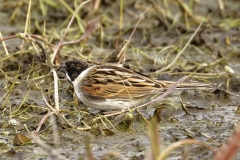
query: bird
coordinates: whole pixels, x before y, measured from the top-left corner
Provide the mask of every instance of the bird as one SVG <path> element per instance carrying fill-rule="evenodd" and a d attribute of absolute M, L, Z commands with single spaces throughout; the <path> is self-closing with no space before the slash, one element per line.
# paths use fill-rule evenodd
<path fill-rule="evenodd" d="M 162 81 L 155 78 L 151 78 L 144 74 L 126 68 L 111 64 L 97 64 L 84 61 L 74 60 L 76 61 L 68 61 L 61 65 L 57 70 L 65 73 L 67 78 L 72 84 L 75 92 L 79 100 L 88 107 L 100 110 L 122 110 L 134 107 L 142 103 L 155 95 L 161 94 L 171 87 L 175 82 L 169 81 Z M 194 89 L 201 88 L 205 89 L 211 88 L 211 84 L 199 83 L 180 83 L 176 89 Z"/>

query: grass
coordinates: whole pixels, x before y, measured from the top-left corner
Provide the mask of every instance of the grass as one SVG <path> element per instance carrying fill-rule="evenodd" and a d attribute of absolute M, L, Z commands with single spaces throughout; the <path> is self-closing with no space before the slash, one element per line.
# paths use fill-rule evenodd
<path fill-rule="evenodd" d="M 94 116 L 87 111 L 81 111 L 88 114 L 81 115 L 82 121 L 76 121 L 77 114 L 69 114 L 76 111 L 68 106 L 72 106 L 71 102 L 62 105 L 61 101 L 64 97 L 59 96 L 57 92 L 59 89 L 56 72 L 49 73 L 50 69 L 55 69 L 55 65 L 70 59 L 102 60 L 109 55 L 102 56 L 97 49 L 101 48 L 104 52 L 115 48 L 116 44 L 122 44 L 126 38 L 126 43 L 120 50 L 118 55 L 121 63 L 127 59 L 131 68 L 133 66 L 148 71 L 145 67 L 146 62 L 153 61 L 154 68 L 159 69 L 154 73 L 149 74 L 172 75 L 189 75 L 193 78 L 205 80 L 207 82 L 217 78 L 228 78 L 229 79 L 234 76 L 239 76 L 239 74 L 228 71 L 220 70 L 226 66 L 231 69 L 228 60 L 239 54 L 235 45 L 235 50 L 228 51 L 223 55 L 219 54 L 215 56 L 212 52 L 207 53 L 204 49 L 206 45 L 201 43 L 204 47 L 197 47 L 199 54 L 204 54 L 202 62 L 194 64 L 197 72 L 189 72 L 184 63 L 182 70 L 178 68 L 182 61 L 191 61 L 191 57 L 187 57 L 189 47 L 195 39 L 190 39 L 179 53 L 175 54 L 180 49 L 177 36 L 192 35 L 192 32 L 198 32 L 196 28 L 204 18 L 209 25 L 205 26 L 206 31 L 211 23 L 211 18 L 215 18 L 212 14 L 206 15 L 196 12 L 193 8 L 202 7 L 200 3 L 191 1 L 188 3 L 178 0 L 173 2 L 148 0 L 151 3 L 143 2 L 143 4 L 135 2 L 131 5 L 122 0 L 118 2 L 118 10 L 109 10 L 112 4 L 105 4 L 109 7 L 104 8 L 104 4 L 96 5 L 101 1 L 84 1 L 82 4 L 75 0 L 71 3 L 66 0 L 61 0 L 59 4 L 52 0 L 48 1 L 44 0 L 26 2 L 21 0 L 16 3 L 16 6 L 11 6 L 13 11 L 9 17 L 11 21 L 19 26 L 25 26 L 23 33 L 16 33 L 13 37 L 3 32 L 3 38 L 0 40 L 3 44 L 3 50 L 0 61 L 1 73 L 6 79 L 6 87 L 0 99 L 3 117 L 19 119 L 23 118 L 25 114 L 31 117 L 36 115 L 41 116 L 42 122 L 35 122 L 34 127 L 38 124 L 37 134 L 46 120 L 51 119 L 49 123 L 52 127 L 52 133 L 47 136 L 54 136 L 55 149 L 47 144 L 37 136 L 31 134 L 30 137 L 53 157 L 61 159 L 68 159 L 62 156 L 58 150 L 61 146 L 61 132 L 59 128 L 64 128 L 66 124 L 70 126 L 74 133 L 74 129 L 87 132 L 97 130 L 103 135 L 111 135 L 121 129 L 128 132 L 130 128 L 138 122 L 136 120 L 138 116 L 134 114 L 128 115 L 121 120 L 118 127 L 114 122 L 113 117 L 119 114 L 110 114 L 106 116 Z M 147 126 L 151 143 L 151 153 L 145 155 L 145 157 L 155 157 L 152 159 L 165 159 L 170 156 L 170 152 L 177 151 L 184 145 L 195 145 L 202 146 L 214 154 L 213 149 L 207 145 L 206 140 L 186 139 L 167 145 L 162 143 L 159 137 L 166 136 L 159 132 L 160 124 L 148 120 L 139 112 L 141 119 L 143 119 Z M 176 39 L 176 43 L 163 46 L 156 46 L 151 43 L 152 34 L 158 34 L 162 31 L 167 32 Z M 86 23 L 100 15 L 102 15 L 103 22 L 100 31 L 91 30 L 89 35 L 85 30 Z M 233 27 L 238 27 L 238 20 L 222 17 L 223 19 L 217 25 L 218 29 L 226 28 L 230 30 Z M 9 49 L 4 42 L 10 39 L 23 39 L 22 44 L 18 50 Z M 12 92 L 19 89 L 25 91 L 18 106 L 12 106 L 16 97 Z M 228 150 L 234 143 L 231 139 L 227 147 L 217 151 L 216 155 L 231 153 L 227 158 L 232 157 L 235 153 Z M 91 140 L 86 141 L 86 151 L 88 159 L 94 159 L 94 152 L 91 151 Z M 9 63 L 15 62 L 19 65 L 18 70 L 7 71 L 10 69 L 3 66 Z M 45 113 L 32 111 L 33 106 L 44 107 L 48 106 L 48 113 Z M 89 37 L 88 45 L 91 51 L 87 54 L 83 52 L 85 47 L 81 38 L 85 40 Z M 147 28 L 144 24 L 153 18 L 158 25 L 152 24 L 153 28 Z M 227 36 L 226 46 L 234 45 L 234 39 L 228 40 L 232 36 Z M 144 40 L 148 42 L 147 46 L 139 41 L 139 34 Z M 46 55 L 46 61 L 37 62 L 43 54 Z M 38 94 L 33 96 L 29 94 L 31 89 L 36 90 Z M 238 135 L 238 126 L 232 137 L 237 139 Z M 32 124 L 27 123 L 26 126 L 32 132 L 33 128 Z M 210 63 L 204 63 L 204 57 L 213 61 Z M 22 88 L 27 83 L 31 83 L 31 88 Z M 66 114 L 60 112 L 62 108 L 69 110 Z M 128 16 L 132 14 L 139 18 L 138 20 Z M 63 39 L 76 40 L 72 44 L 71 42 Z M 22 132 L 27 132 L 27 129 L 18 129 Z M 34 102 L 30 105 L 28 103 L 29 99 Z M 56 114 L 58 118 L 54 120 L 53 115 Z M 57 17 L 51 19 L 50 14 Z M 233 147 L 235 152 L 239 147 Z M 57 123 L 62 120 L 65 124 Z M 67 84 L 60 81 L 60 85 Z M 177 7 L 181 8 L 175 13 Z M 136 13 L 131 12 L 132 7 Z M 42 98 L 45 94 L 49 97 Z M 221 12 L 225 11 L 221 6 Z M 202 38 L 198 35 L 194 34 L 198 38 Z M 80 36 L 88 36 L 85 39 Z M 9 130 L 12 128 L 2 127 Z M 48 84 L 47 79 L 52 83 Z M 62 88 L 67 90 L 67 86 Z M 238 96 L 235 92 L 233 96 Z M 30 158 L 33 153 L 29 153 Z M 152 7 L 148 8 L 150 3 Z M 108 41 L 110 36 L 111 42 Z M 169 61 L 174 57 L 172 62 Z M 155 32 L 157 28 L 159 32 Z M 173 72 L 179 70 L 181 72 Z M 42 21 L 37 21 L 42 18 Z"/>

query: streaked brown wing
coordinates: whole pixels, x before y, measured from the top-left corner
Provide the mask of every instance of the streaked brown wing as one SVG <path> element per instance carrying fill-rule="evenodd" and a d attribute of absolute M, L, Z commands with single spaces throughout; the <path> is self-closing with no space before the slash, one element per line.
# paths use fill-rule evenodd
<path fill-rule="evenodd" d="M 81 88 L 81 90 L 91 98 L 94 99 L 137 99 L 142 98 L 151 94 L 161 93 L 160 92 L 162 88 L 162 84 L 156 83 L 152 80 L 145 76 L 136 73 L 130 70 L 123 68 L 115 66 L 108 66 L 100 65 L 102 66 L 97 66 L 83 81 Z"/>
<path fill-rule="evenodd" d="M 118 99 L 116 98 L 123 99 L 136 99 L 144 97 L 150 94 L 158 93 L 156 91 L 157 91 L 156 88 L 150 87 L 146 88 L 138 87 L 131 86 L 131 87 L 128 86 L 124 87 L 123 85 L 119 84 L 94 84 L 96 85 L 87 86 L 83 86 L 81 87 L 82 91 L 83 91 L 89 95 L 89 97 L 99 99 Z M 155 90 L 155 93 L 154 91 Z"/>

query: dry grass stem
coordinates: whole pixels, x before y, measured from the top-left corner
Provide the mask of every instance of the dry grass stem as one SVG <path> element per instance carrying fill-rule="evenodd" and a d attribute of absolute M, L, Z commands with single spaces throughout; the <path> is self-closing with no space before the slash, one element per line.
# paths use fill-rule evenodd
<path fill-rule="evenodd" d="M 161 72 L 166 70 L 173 66 L 178 59 L 182 53 L 184 53 L 187 48 L 197 33 L 201 27 L 203 23 L 203 20 L 195 31 L 194 33 L 188 41 L 180 52 L 179 52 L 171 63 L 165 67 L 155 72 L 156 74 L 161 73 Z"/>
<path fill-rule="evenodd" d="M 131 40 L 131 39 L 133 36 L 137 28 L 137 27 L 141 21 L 144 17 L 144 14 L 149 10 L 151 6 L 149 6 L 140 16 L 136 24 L 135 25 L 133 30 L 131 34 L 126 42 L 120 52 L 119 52 L 117 57 L 119 57 L 119 59 L 118 64 L 122 64 L 121 63 L 124 59 L 124 52 L 126 49 L 128 45 L 128 44 Z"/>
<path fill-rule="evenodd" d="M 54 51 L 51 61 L 51 63 L 56 65 L 60 65 L 60 50 L 62 46 L 63 40 L 65 37 L 75 17 L 78 12 L 78 10 L 86 4 L 92 0 L 88 0 L 84 2 L 79 5 L 76 9 L 70 21 L 69 22 L 67 27 L 59 42 Z"/>
<path fill-rule="evenodd" d="M 203 147 L 209 150 L 213 153 L 215 153 L 215 150 L 210 146 L 203 142 L 193 139 L 185 139 L 187 140 L 182 140 L 178 142 L 176 142 L 172 144 L 168 147 L 163 150 L 162 151 L 158 157 L 157 156 L 157 160 L 162 160 L 166 159 L 170 152 L 174 150 L 183 146 L 184 145 L 195 144 Z"/>
<path fill-rule="evenodd" d="M 4 41 L 2 41 L 2 43 L 4 50 L 7 56 L 8 54 L 9 56 L 9 53 L 7 49 Z M 0 31 L 0 39 L 4 38 L 2 37 L 2 33 Z"/>

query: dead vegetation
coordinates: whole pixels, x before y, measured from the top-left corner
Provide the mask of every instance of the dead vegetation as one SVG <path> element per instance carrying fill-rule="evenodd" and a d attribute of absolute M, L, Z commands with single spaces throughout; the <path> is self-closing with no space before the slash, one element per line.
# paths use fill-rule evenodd
<path fill-rule="evenodd" d="M 30 1 L 22 0 L 10 2 L 2 0 L 0 8 L 3 12 L 0 30 L 2 34 L 1 43 L 0 75 L 1 135 L 1 149 L 2 157 L 6 159 L 38 159 L 42 158 L 51 159 L 162 159 L 175 157 L 201 159 L 229 159 L 240 156 L 237 152 L 238 148 L 239 130 L 238 119 L 240 82 L 239 77 L 239 24 L 237 3 L 233 1 L 224 2 L 220 0 L 212 2 L 198 1 L 184 1 L 180 0 L 172 1 L 121 1 L 114 2 L 106 0 L 86 1 L 81 2 L 75 1 L 60 0 L 59 2 L 48 0 Z M 188 91 L 174 91 L 170 96 L 154 97 L 153 101 L 159 101 L 153 105 L 148 105 L 139 110 L 129 110 L 119 113 L 104 113 L 88 109 L 77 100 L 72 87 L 63 74 L 56 74 L 56 69 L 63 61 L 79 59 L 99 63 L 107 63 L 122 64 L 127 67 L 163 80 L 183 80 L 185 76 L 189 76 L 188 80 L 217 84 L 216 89 L 211 91 L 198 90 Z M 177 84 L 165 94 L 171 93 Z"/>

